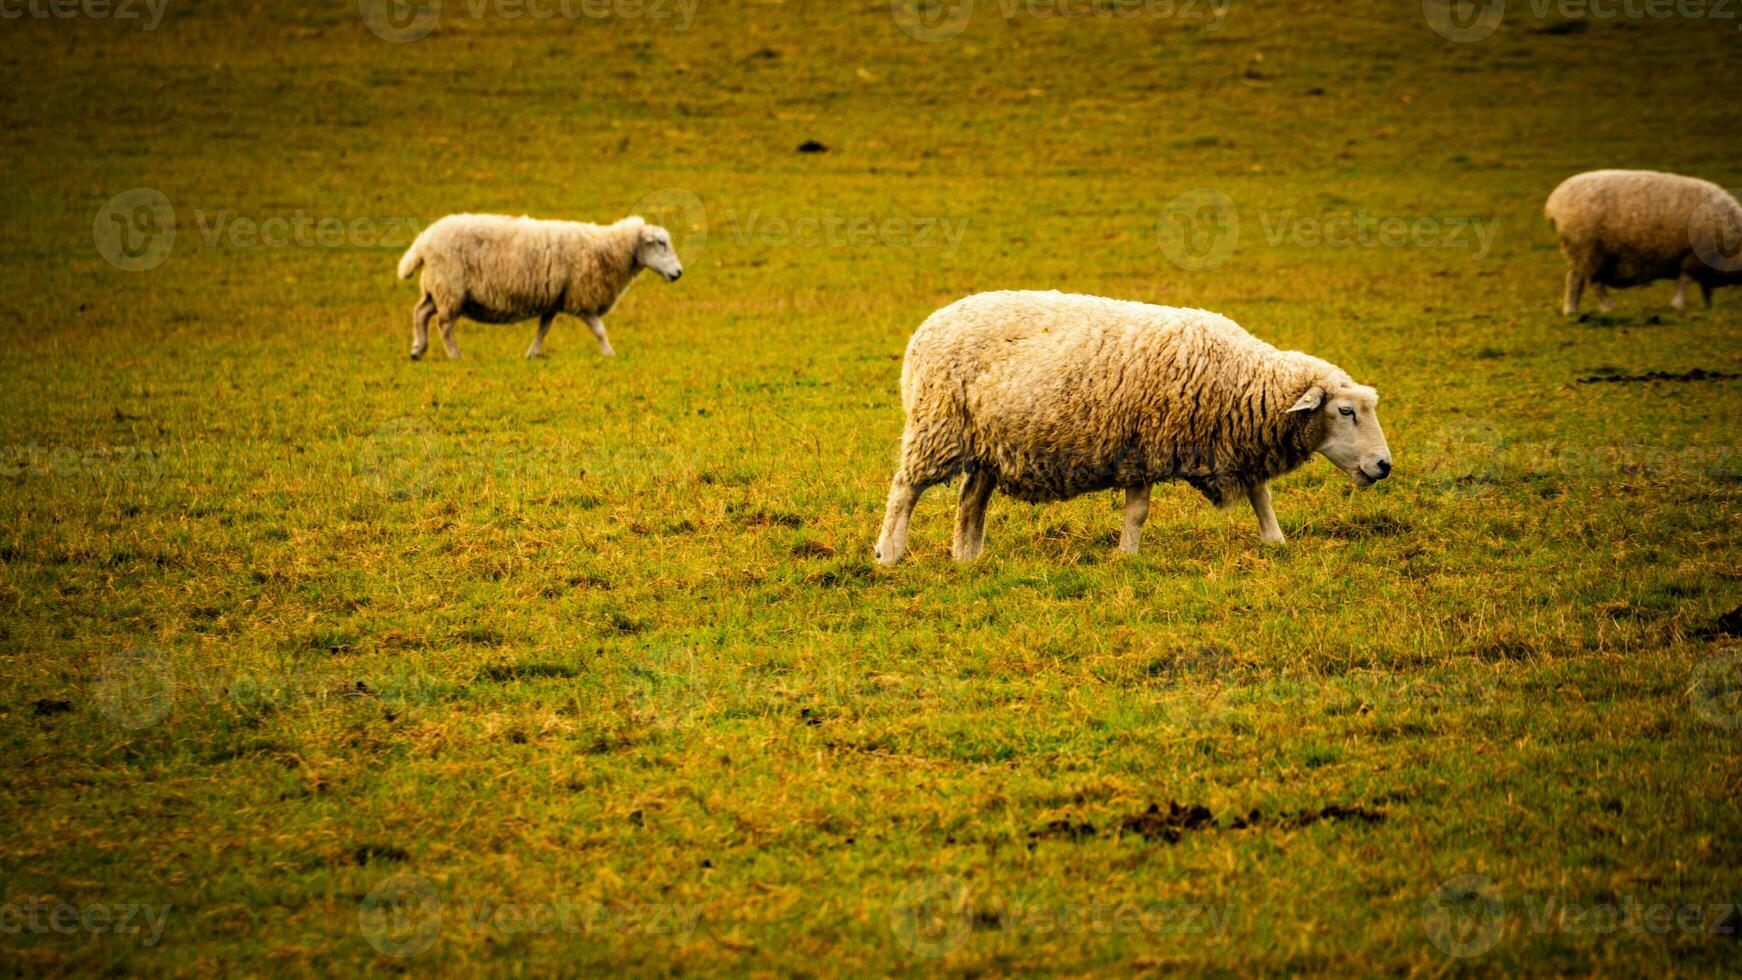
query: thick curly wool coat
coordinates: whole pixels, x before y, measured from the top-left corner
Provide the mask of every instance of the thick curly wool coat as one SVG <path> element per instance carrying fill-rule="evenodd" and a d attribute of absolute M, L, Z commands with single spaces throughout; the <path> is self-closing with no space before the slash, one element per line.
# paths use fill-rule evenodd
<path fill-rule="evenodd" d="M 1702 260 L 1697 245 L 1730 247 L 1742 237 L 1742 205 L 1722 187 L 1701 179 L 1650 171 L 1603 170 L 1579 174 L 1561 183 L 1546 201 L 1545 215 L 1554 227 L 1572 271 L 1593 283 L 1620 288 L 1687 276 L 1693 281 L 1714 286 L 1742 282 L 1742 269 L 1716 269 Z"/>
<path fill-rule="evenodd" d="M 1354 384 L 1342 370 L 1317 358 L 1273 348 L 1218 314 L 1056 292 L 999 292 L 974 295 L 940 310 L 921 325 L 909 343 L 901 379 L 907 419 L 900 478 L 918 488 L 985 467 L 995 472 L 998 489 L 1027 502 L 1058 500 L 1101 489 L 1143 487 L 1173 478 L 1186 481 L 1219 506 L 1241 499 L 1248 489 L 1301 466 L 1324 437 L 1322 413 L 1288 411 L 1315 384 L 1331 391 Z"/>
<path fill-rule="evenodd" d="M 397 274 L 407 280 L 422 267 L 422 288 L 439 310 L 455 312 L 482 323 L 511 323 L 554 312 L 602 317 L 609 312 L 641 269 L 636 253 L 644 222 L 636 216 L 607 225 L 491 215 L 462 214 L 445 217 L 423 231 L 401 259 Z"/>

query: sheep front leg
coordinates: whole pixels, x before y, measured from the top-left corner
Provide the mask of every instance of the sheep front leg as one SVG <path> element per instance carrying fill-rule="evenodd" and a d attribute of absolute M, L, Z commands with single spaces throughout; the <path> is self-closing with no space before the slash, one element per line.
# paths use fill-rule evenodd
<path fill-rule="evenodd" d="M 1704 307 L 1708 310 L 1712 309 L 1713 305 L 1713 300 L 1714 286 L 1710 283 L 1701 281 L 1700 285 Z"/>
<path fill-rule="evenodd" d="M 533 359 L 542 355 L 542 343 L 550 328 L 557 314 L 551 313 L 545 313 L 541 318 L 535 338 L 525 355 L 526 359 Z"/>
<path fill-rule="evenodd" d="M 614 350 L 609 341 L 602 319 L 596 315 L 586 314 L 583 318 L 590 330 L 598 341 L 602 355 L 608 357 L 614 356 Z"/>
<path fill-rule="evenodd" d="M 1672 309 L 1678 312 L 1684 311 L 1686 304 L 1686 288 L 1691 278 L 1684 271 L 1678 279 L 1676 289 L 1671 301 Z"/>
<path fill-rule="evenodd" d="M 1563 310 L 1564 315 L 1571 316 L 1577 314 L 1585 282 L 1585 278 L 1579 270 L 1571 269 L 1567 272 Z"/>
<path fill-rule="evenodd" d="M 965 478 L 959 503 L 952 553 L 957 561 L 968 562 L 978 559 L 983 549 L 986 508 L 997 482 L 990 471 L 982 468 L 974 471 Z"/>
<path fill-rule="evenodd" d="M 887 502 L 885 518 L 876 550 L 876 560 L 881 564 L 889 565 L 898 562 L 905 552 L 911 515 L 923 490 L 908 484 L 904 473 L 898 472 L 892 482 Z"/>
<path fill-rule="evenodd" d="M 1124 509 L 1124 519 L 1119 548 L 1121 552 L 1134 555 L 1138 553 L 1142 528 L 1147 518 L 1150 504 L 1151 487 L 1147 486 L 1127 488 Z"/>
<path fill-rule="evenodd" d="M 1249 490 L 1248 495 L 1259 524 L 1262 541 L 1268 545 L 1281 545 L 1286 541 L 1275 516 L 1267 483 L 1258 483 Z"/>

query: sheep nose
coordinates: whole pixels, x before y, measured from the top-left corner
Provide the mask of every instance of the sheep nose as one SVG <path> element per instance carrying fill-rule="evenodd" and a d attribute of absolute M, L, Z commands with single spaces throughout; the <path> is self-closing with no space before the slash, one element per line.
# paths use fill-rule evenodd
<path fill-rule="evenodd" d="M 1379 459 L 1375 465 L 1379 475 L 1378 479 L 1383 479 L 1389 476 L 1392 470 L 1392 462 L 1387 459 Z"/>
<path fill-rule="evenodd" d="M 683 276 L 683 269 L 679 269 L 671 274 L 671 281 L 675 282 Z"/>

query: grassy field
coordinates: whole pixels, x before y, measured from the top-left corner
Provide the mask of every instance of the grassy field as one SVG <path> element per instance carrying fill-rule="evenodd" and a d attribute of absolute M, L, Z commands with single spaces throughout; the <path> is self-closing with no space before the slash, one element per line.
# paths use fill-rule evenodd
<path fill-rule="evenodd" d="M 881 2 L 580 0 L 516 17 L 513 0 L 449 0 L 433 23 L 365 17 L 371 2 L 169 0 L 165 8 L 0 20 L 1 142 L 0 399 L 0 963 L 8 972 L 950 974 L 1123 972 L 1700 975 L 1737 970 L 1742 894 L 1742 646 L 1742 445 L 1742 289 L 1677 316 L 1667 284 L 1620 294 L 1615 314 L 1560 317 L 1561 260 L 1540 203 L 1569 174 L 1606 165 L 1668 169 L 1742 187 L 1737 19 L 1511 9 L 1490 37 L 1447 40 L 1416 3 L 979 3 L 964 21 Z M 1320 460 L 1275 485 L 1287 548 L 1262 550 L 1250 513 L 1213 511 L 1183 485 L 1157 491 L 1142 556 L 1115 554 L 1120 502 L 1110 493 L 1038 508 L 994 498 L 985 559 L 964 568 L 948 560 L 953 489 L 927 495 L 904 564 L 878 569 L 871 556 L 902 421 L 896 387 L 905 338 L 931 309 L 994 288 L 1054 288 L 1222 311 L 1270 342 L 1319 354 L 1378 387 L 1398 474 L 1367 493 Z M 672 286 L 645 276 L 607 320 L 618 357 L 603 359 L 578 320 L 560 320 L 538 362 L 520 359 L 533 328 L 461 325 L 464 360 L 407 360 L 414 290 L 392 268 L 418 227 L 454 210 L 611 220 L 638 206 L 674 226 L 689 274 Z"/>

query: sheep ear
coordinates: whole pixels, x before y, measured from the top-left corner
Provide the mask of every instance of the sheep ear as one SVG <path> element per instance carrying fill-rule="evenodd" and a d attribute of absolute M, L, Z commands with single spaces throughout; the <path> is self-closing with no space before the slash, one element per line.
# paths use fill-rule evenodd
<path fill-rule="evenodd" d="M 1320 385 L 1313 385 L 1300 397 L 1288 411 L 1291 413 L 1317 410 L 1323 403 L 1325 396 L 1325 390 Z"/>

